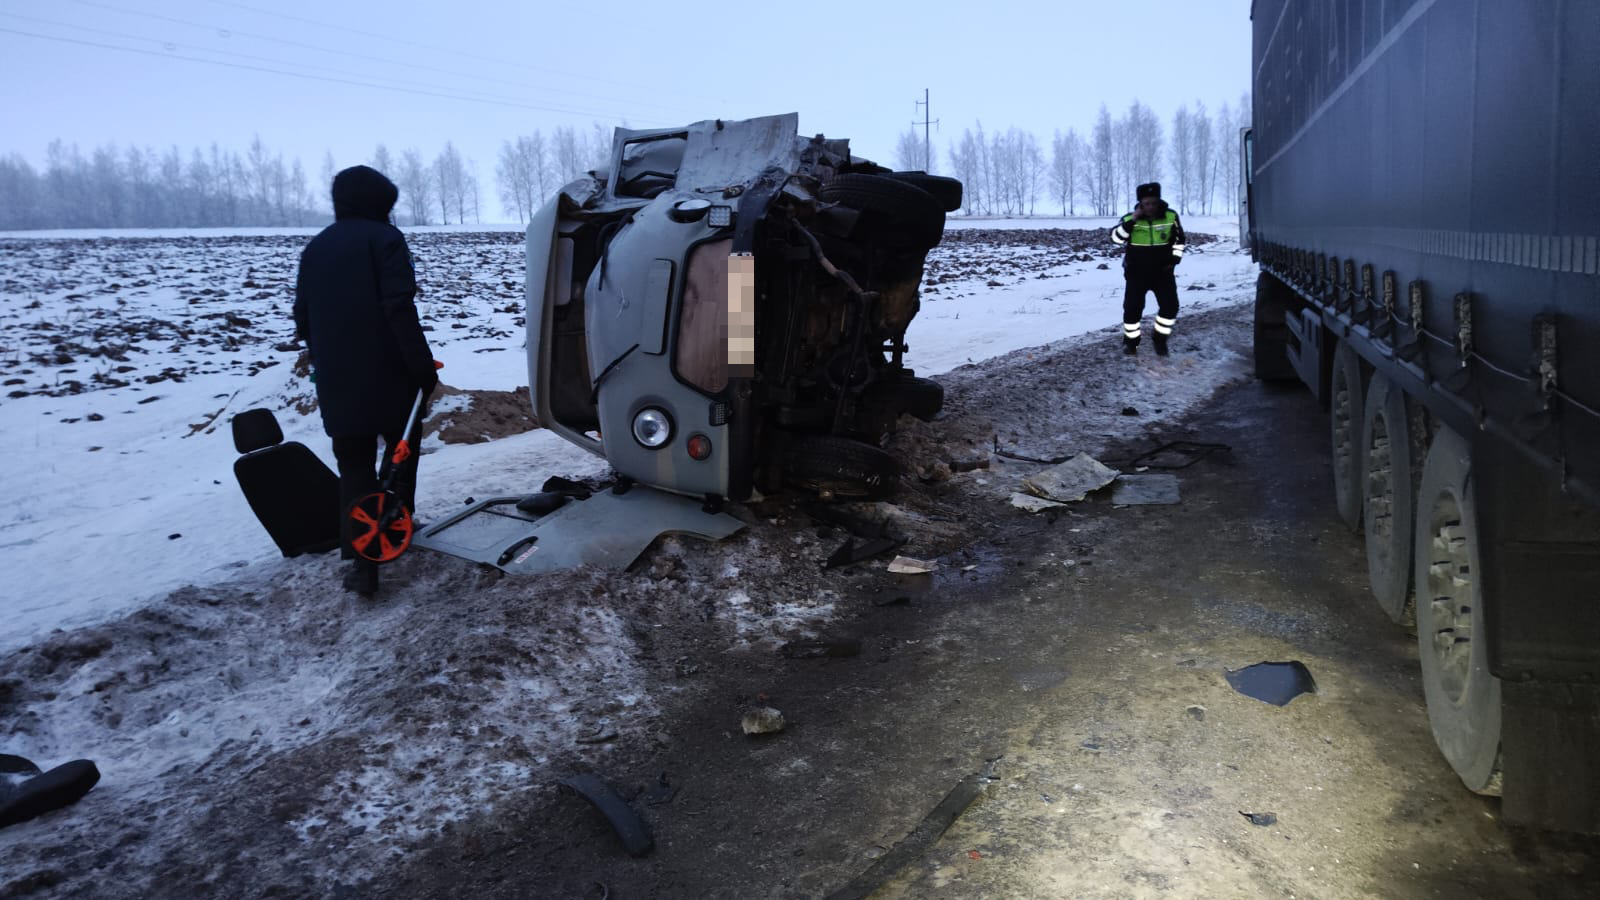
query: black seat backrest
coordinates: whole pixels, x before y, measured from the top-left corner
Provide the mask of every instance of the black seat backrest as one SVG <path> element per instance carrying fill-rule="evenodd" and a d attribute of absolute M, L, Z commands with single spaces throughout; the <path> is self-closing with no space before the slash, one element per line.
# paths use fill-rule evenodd
<path fill-rule="evenodd" d="M 247 453 L 281 443 L 284 438 L 282 430 L 271 410 L 264 408 L 257 408 L 242 412 L 234 416 L 231 421 L 233 438 L 237 452 Z"/>

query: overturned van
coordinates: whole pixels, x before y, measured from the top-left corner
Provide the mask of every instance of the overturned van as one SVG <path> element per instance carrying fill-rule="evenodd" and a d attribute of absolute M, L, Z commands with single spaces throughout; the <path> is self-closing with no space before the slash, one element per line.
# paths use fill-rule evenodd
<path fill-rule="evenodd" d="M 941 240 L 945 213 L 961 205 L 960 182 L 918 172 L 895 172 L 851 156 L 847 140 L 798 136 L 795 113 L 741 121 L 708 120 L 677 129 L 616 131 L 608 167 L 567 185 L 535 216 L 527 232 L 527 352 L 533 413 L 545 428 L 607 459 L 622 479 L 716 502 L 793 486 L 841 498 L 886 497 L 898 481 L 897 464 L 880 446 L 902 413 L 931 419 L 943 404 L 943 389 L 904 366 L 906 329 L 919 308 L 918 289 L 927 252 Z"/>

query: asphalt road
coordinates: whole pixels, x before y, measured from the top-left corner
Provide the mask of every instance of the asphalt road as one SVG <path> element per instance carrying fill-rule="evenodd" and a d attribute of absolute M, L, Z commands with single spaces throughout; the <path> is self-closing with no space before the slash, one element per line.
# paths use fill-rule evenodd
<path fill-rule="evenodd" d="M 970 544 L 924 583 L 867 570 L 851 576 L 853 604 L 837 628 L 841 656 L 723 660 L 704 654 L 704 669 L 680 689 L 670 731 L 656 745 L 620 756 L 607 776 L 628 794 L 655 832 L 656 849 L 633 860 L 590 806 L 571 794 L 509 810 L 497 823 L 417 858 L 389 887 L 406 896 L 817 897 L 843 888 L 892 848 L 965 777 L 988 769 L 994 776 L 960 818 L 880 889 L 882 897 L 1590 897 L 1599 874 L 1595 841 L 1516 828 L 1501 821 L 1498 801 L 1465 792 L 1433 746 L 1424 710 L 1414 634 L 1391 624 L 1367 594 L 1361 540 L 1342 528 L 1333 507 L 1324 416 L 1305 392 L 1250 383 L 1232 387 L 1167 434 L 1231 446 L 1178 472 L 1183 499 L 1176 505 L 1120 508 L 1092 498 L 1072 513 L 1029 516 L 1008 508 L 975 525 Z M 1242 695 L 1225 673 L 1262 661 L 1303 662 L 1316 688 L 1281 707 Z M 755 702 L 777 706 L 791 723 L 782 734 L 752 738 L 738 732 L 738 710 Z M 1107 450 L 1107 458 L 1135 456 L 1149 440 Z M 944 501 L 954 516 L 974 501 L 953 491 Z M 659 657 L 693 647 L 656 646 Z"/>

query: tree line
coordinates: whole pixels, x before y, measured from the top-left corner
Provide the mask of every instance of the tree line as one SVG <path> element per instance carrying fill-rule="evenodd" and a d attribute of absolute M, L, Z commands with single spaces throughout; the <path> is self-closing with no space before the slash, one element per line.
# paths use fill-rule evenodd
<path fill-rule="evenodd" d="M 1103 103 L 1089 132 L 1056 130 L 1048 142 L 1017 126 L 988 133 L 980 122 L 949 142 L 946 167 L 939 165 L 939 152 L 913 128 L 900 135 L 896 150 L 897 168 L 948 173 L 964 181 L 964 212 L 970 215 L 1030 215 L 1059 208 L 1061 215 L 1110 215 L 1130 208 L 1136 183 L 1163 180 L 1165 197 L 1182 213 L 1204 214 L 1238 208 L 1239 129 L 1249 122 L 1249 98 L 1242 94 L 1236 107 L 1224 102 L 1213 115 L 1202 102 L 1178 107 L 1168 129 L 1149 106 L 1137 101 L 1115 118 Z M 49 145 L 42 171 L 17 154 L 0 156 L 0 230 L 61 228 L 303 226 L 325 223 L 332 217 L 327 190 L 337 166 L 326 152 L 314 183 L 300 161 L 268 148 L 258 135 L 243 153 L 212 145 L 187 152 L 105 144 L 86 153 L 57 139 Z M 495 165 L 495 192 L 503 212 L 524 223 L 562 185 L 604 164 L 611 147 L 611 131 L 596 122 L 588 128 L 565 126 L 503 140 Z M 378 144 L 367 163 L 387 174 L 401 190 L 396 222 L 412 225 L 481 222 L 485 211 L 477 165 L 449 141 L 430 159 L 414 147 L 395 154 Z"/>
<path fill-rule="evenodd" d="M 1249 95 L 1241 95 L 1236 107 L 1224 101 L 1213 115 L 1202 102 L 1180 105 L 1172 117 L 1170 132 L 1151 108 L 1136 99 L 1122 116 L 1114 117 L 1104 103 L 1087 135 L 1072 129 L 1055 131 L 1048 144 L 1031 132 L 1014 127 L 988 133 L 980 122 L 966 130 L 948 146 L 948 173 L 964 182 L 964 212 L 970 215 L 1034 215 L 1041 202 L 1065 215 L 1113 215 L 1131 208 L 1137 184 L 1161 180 L 1165 199 L 1181 212 L 1197 214 L 1237 210 L 1239 199 L 1240 149 L 1239 130 L 1250 125 Z M 937 171 L 938 153 L 912 128 L 898 141 L 896 161 L 899 168 Z"/>

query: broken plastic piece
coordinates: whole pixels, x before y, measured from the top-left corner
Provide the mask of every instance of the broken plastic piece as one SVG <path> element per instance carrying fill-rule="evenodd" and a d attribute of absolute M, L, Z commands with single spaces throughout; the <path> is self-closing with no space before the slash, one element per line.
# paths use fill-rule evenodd
<path fill-rule="evenodd" d="M 1272 825 L 1277 823 L 1277 817 L 1272 812 L 1250 812 L 1240 811 L 1240 814 L 1247 818 L 1250 824 L 1263 827 Z"/>
<path fill-rule="evenodd" d="M 644 822 L 608 783 L 593 774 L 582 774 L 565 779 L 562 783 L 571 788 L 591 803 L 609 822 L 631 856 L 638 857 L 648 852 L 653 846 L 653 837 Z"/>
<path fill-rule="evenodd" d="M 828 896 L 827 900 L 864 900 L 913 861 L 922 856 L 976 799 L 993 779 L 994 762 L 983 771 L 966 776 L 917 825 L 911 832 L 848 884 Z"/>
<path fill-rule="evenodd" d="M 0 753 L 0 827 L 24 822 L 50 811 L 75 803 L 97 784 L 100 774 L 94 762 L 82 759 L 70 761 L 43 773 L 31 760 L 20 756 Z"/>
<path fill-rule="evenodd" d="M 1117 478 L 1112 487 L 1112 503 L 1120 505 L 1172 505 L 1181 502 L 1178 476 L 1170 474 L 1124 474 Z"/>
<path fill-rule="evenodd" d="M 901 556 L 896 556 L 888 566 L 888 572 L 895 574 L 927 574 L 937 569 L 937 562 L 923 560 Z"/>

